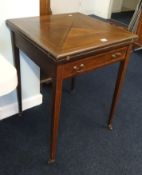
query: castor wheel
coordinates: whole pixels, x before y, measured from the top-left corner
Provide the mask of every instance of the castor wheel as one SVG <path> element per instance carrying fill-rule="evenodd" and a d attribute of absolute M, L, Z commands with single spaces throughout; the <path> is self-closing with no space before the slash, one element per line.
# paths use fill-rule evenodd
<path fill-rule="evenodd" d="M 112 125 L 113 124 L 108 124 L 108 128 L 109 130 L 113 130 Z"/>
<path fill-rule="evenodd" d="M 48 164 L 52 164 L 56 162 L 54 161 L 56 160 L 50 159 L 48 160 Z"/>

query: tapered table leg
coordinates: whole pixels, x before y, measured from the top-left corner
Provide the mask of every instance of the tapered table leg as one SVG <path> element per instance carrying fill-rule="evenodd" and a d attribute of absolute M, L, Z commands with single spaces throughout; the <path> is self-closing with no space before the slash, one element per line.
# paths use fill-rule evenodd
<path fill-rule="evenodd" d="M 48 163 L 52 163 L 55 162 L 56 158 L 57 145 L 58 137 L 59 121 L 59 117 L 61 101 L 62 91 L 62 72 L 59 66 L 57 69 L 56 78 L 54 79 L 53 80 L 52 86 L 53 90 L 53 110 L 51 124 L 51 140 L 50 145 L 51 143 L 50 148 L 50 158 L 48 162 Z"/>
<path fill-rule="evenodd" d="M 121 61 L 120 64 L 119 70 L 118 72 L 117 79 L 114 92 L 112 103 L 109 117 L 108 123 L 108 127 L 111 131 L 112 129 L 112 123 L 114 116 L 115 111 L 118 103 L 121 91 L 125 77 L 125 76 L 127 69 L 129 57 L 130 53 L 131 53 L 131 49 L 132 47 L 130 46 L 127 52 L 127 54 L 125 60 Z"/>
<path fill-rule="evenodd" d="M 16 69 L 17 71 L 18 83 L 16 91 L 17 91 L 17 95 L 18 105 L 19 115 L 23 114 L 22 113 L 22 100 L 21 85 L 21 78 L 20 63 L 20 57 L 19 50 L 16 46 L 15 41 L 15 37 L 13 32 L 11 32 L 12 49 L 13 53 L 14 60 Z"/>

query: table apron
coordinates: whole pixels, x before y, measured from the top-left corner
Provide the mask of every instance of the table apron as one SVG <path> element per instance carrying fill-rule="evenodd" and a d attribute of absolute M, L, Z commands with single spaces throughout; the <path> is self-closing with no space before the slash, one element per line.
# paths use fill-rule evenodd
<path fill-rule="evenodd" d="M 63 67 L 63 76 L 64 78 L 68 78 L 74 76 L 87 72 L 91 71 L 96 69 L 107 65 L 112 64 L 125 59 L 127 53 L 128 47 L 121 47 L 123 48 L 114 49 L 111 51 L 106 51 L 106 52 L 102 54 L 98 54 L 94 56 L 89 57 L 75 61 L 68 63 L 64 64 Z"/>
<path fill-rule="evenodd" d="M 47 53 L 35 43 L 28 39 L 20 35 L 16 34 L 15 35 L 15 41 L 16 47 L 17 47 L 22 51 L 33 61 L 40 67 L 43 72 L 45 72 L 48 77 L 50 76 L 54 76 L 56 67 L 56 63 L 49 58 L 48 53 Z"/>
<path fill-rule="evenodd" d="M 49 58 L 48 53 L 47 53 L 35 43 L 25 37 L 18 34 L 15 34 L 15 41 L 16 47 L 17 47 L 21 50 L 32 60 L 40 67 L 42 71 L 46 73 L 47 77 L 56 77 L 56 70 L 58 66 L 62 67 L 62 78 L 65 79 L 71 77 L 76 76 L 80 74 L 88 72 L 104 66 L 118 62 L 125 59 L 127 53 L 128 47 L 129 46 L 120 46 L 119 48 L 106 51 L 101 54 L 101 53 L 81 59 L 72 61 L 73 62 L 68 62 L 63 64 L 54 62 Z"/>

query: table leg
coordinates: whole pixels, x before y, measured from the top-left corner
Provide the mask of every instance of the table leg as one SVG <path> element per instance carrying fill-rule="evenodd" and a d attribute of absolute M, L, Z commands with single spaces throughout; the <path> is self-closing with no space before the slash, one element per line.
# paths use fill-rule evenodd
<path fill-rule="evenodd" d="M 22 100 L 21 85 L 21 78 L 20 63 L 20 57 L 19 50 L 16 46 L 15 41 L 15 37 L 13 32 L 11 32 L 12 49 L 13 53 L 13 54 L 15 65 L 17 72 L 18 81 L 17 90 L 16 89 L 17 93 L 18 105 L 19 115 L 23 114 L 22 113 Z"/>
<path fill-rule="evenodd" d="M 62 73 L 58 68 L 57 72 L 55 80 L 54 78 L 52 83 L 53 97 L 53 108 L 51 124 L 51 137 L 50 154 L 50 158 L 48 162 L 49 163 L 54 163 L 56 158 L 57 145 L 58 137 L 59 121 L 59 117 L 61 101 L 62 91 L 62 81 L 63 83 L 62 77 Z"/>
<path fill-rule="evenodd" d="M 129 57 L 131 50 L 131 46 L 128 50 L 125 60 L 121 61 L 120 64 L 119 70 L 118 72 L 117 79 L 114 92 L 112 103 L 109 117 L 108 123 L 108 127 L 111 131 L 112 129 L 112 123 L 114 116 L 115 111 L 118 103 L 121 91 L 125 77 L 125 76 L 127 69 Z"/>

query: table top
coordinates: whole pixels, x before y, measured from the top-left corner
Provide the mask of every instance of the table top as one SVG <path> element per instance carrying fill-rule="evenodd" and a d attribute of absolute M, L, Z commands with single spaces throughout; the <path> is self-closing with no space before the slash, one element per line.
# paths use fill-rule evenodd
<path fill-rule="evenodd" d="M 79 53 L 107 47 L 111 45 L 115 45 L 120 44 L 126 41 L 133 42 L 137 37 L 137 35 L 133 34 L 127 30 L 110 24 L 83 14 L 79 13 L 72 13 L 70 14 L 65 14 L 51 15 L 45 16 L 33 17 L 14 19 L 7 20 L 7 24 L 11 29 L 16 31 L 20 34 L 24 35 L 30 39 L 42 48 L 53 56 L 55 60 L 59 60 L 66 56 L 73 55 Z"/>

